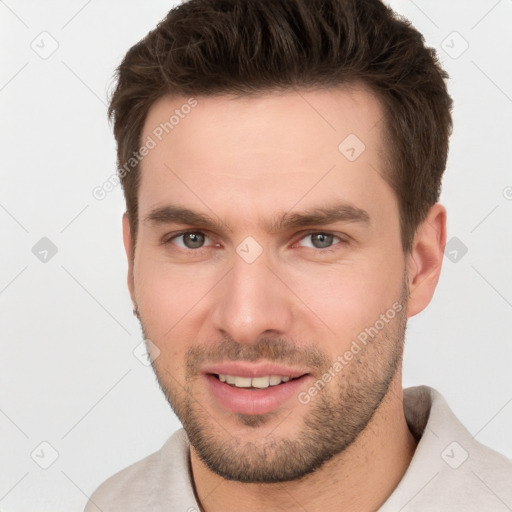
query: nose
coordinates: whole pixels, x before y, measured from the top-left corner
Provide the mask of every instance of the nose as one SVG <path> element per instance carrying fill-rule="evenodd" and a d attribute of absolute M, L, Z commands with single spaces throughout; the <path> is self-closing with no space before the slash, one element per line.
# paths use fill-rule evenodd
<path fill-rule="evenodd" d="M 240 343 L 254 343 L 263 335 L 283 335 L 291 330 L 293 323 L 293 296 L 280 278 L 275 268 L 271 268 L 267 259 L 263 254 L 255 261 L 249 264 L 235 253 L 233 266 L 231 270 L 217 287 L 212 319 L 214 328 L 223 334 L 227 334 Z"/>

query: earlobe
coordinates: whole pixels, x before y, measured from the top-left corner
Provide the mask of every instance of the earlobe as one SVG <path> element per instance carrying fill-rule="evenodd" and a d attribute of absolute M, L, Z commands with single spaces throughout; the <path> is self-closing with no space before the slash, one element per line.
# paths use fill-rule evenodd
<path fill-rule="evenodd" d="M 135 306 L 134 281 L 134 271 L 133 267 L 134 263 L 134 255 L 132 251 L 132 246 L 133 240 L 131 232 L 130 221 L 127 213 L 125 212 L 122 219 L 123 239 L 124 246 L 128 262 L 128 268 L 127 281 L 128 287 L 132 301 Z"/>
<path fill-rule="evenodd" d="M 441 204 L 437 203 L 430 208 L 426 218 L 418 228 L 415 235 L 412 249 L 407 258 L 407 268 L 409 292 L 408 309 L 408 317 L 412 317 L 423 310 L 431 301 L 440 276 L 446 240 L 446 210 Z"/>

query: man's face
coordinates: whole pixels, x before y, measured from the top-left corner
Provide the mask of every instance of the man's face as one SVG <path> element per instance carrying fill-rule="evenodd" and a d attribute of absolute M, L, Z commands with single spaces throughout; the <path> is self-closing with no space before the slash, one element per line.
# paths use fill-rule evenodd
<path fill-rule="evenodd" d="M 182 109 L 188 98 L 161 99 L 153 105 L 147 117 L 142 140 L 152 137 L 158 143 L 142 161 L 139 195 L 139 219 L 136 250 L 129 281 L 145 335 L 161 352 L 153 364 L 159 383 L 186 430 L 194 450 L 212 470 L 229 479 L 264 482 L 283 481 L 302 477 L 351 444 L 370 420 L 387 392 L 399 379 L 406 316 L 405 259 L 401 247 L 397 198 L 385 180 L 382 108 L 376 98 L 363 89 L 306 92 L 269 93 L 256 97 L 198 97 L 194 109 Z M 159 142 L 153 131 L 177 110 L 187 112 Z M 129 244 L 128 223 L 125 218 L 125 237 Z"/>

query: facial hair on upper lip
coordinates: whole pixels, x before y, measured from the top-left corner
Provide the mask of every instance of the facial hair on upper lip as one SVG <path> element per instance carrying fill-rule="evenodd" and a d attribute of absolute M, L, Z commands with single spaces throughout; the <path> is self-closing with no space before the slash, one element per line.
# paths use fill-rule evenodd
<path fill-rule="evenodd" d="M 253 344 L 240 344 L 228 336 L 224 336 L 219 343 L 195 346 L 188 349 L 185 357 L 186 365 L 186 379 L 192 379 L 198 376 L 201 368 L 207 363 L 215 363 L 227 361 L 255 361 L 260 360 L 307 369 L 307 373 L 322 375 L 329 366 L 329 358 L 315 346 L 300 346 L 280 337 L 269 338 L 271 337 L 262 338 Z"/>
<path fill-rule="evenodd" d="M 275 337 L 260 338 L 253 343 L 240 344 L 226 336 L 217 341 L 194 346 L 187 350 L 183 361 L 157 358 L 152 363 L 159 384 L 170 405 L 183 424 L 191 446 L 210 470 L 229 480 L 251 483 L 274 483 L 295 480 L 312 473 L 355 442 L 370 421 L 384 399 L 395 376 L 401 367 L 407 315 L 408 283 L 405 275 L 400 303 L 404 308 L 358 353 L 357 360 L 346 367 L 306 407 L 304 417 L 296 423 L 297 428 L 294 435 L 280 435 L 279 427 L 274 427 L 264 443 L 245 442 L 226 429 L 221 420 L 205 407 L 201 386 L 196 385 L 203 365 L 229 360 L 238 361 L 255 361 L 259 359 L 308 369 L 313 377 L 320 379 L 334 362 L 317 349 L 322 344 L 320 339 L 316 345 L 305 344 L 297 340 Z M 263 426 L 272 419 L 269 415 L 253 416 L 235 415 L 240 424 L 253 429 Z M 181 374 L 185 370 L 184 381 L 178 381 L 169 363 Z M 297 401 L 294 407 L 305 407 Z M 172 343 L 180 343 L 176 338 Z"/>

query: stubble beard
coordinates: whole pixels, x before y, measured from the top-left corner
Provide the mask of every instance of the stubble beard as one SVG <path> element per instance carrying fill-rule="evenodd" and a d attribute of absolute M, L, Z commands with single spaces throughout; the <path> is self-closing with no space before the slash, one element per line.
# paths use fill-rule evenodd
<path fill-rule="evenodd" d="M 315 375 L 323 376 L 333 362 L 313 346 L 299 350 L 287 340 L 276 338 L 265 338 L 252 345 L 241 345 L 230 338 L 224 338 L 219 344 L 206 347 L 194 347 L 188 351 L 186 360 L 187 372 L 185 385 L 180 384 L 158 360 L 152 364 L 159 384 L 171 407 L 182 423 L 191 445 L 208 468 L 225 479 L 248 483 L 273 483 L 297 480 L 313 472 L 351 445 L 367 426 L 390 389 L 390 385 L 401 366 L 407 319 L 407 292 L 405 282 L 401 298 L 402 310 L 370 341 L 361 350 L 306 406 L 297 401 L 292 407 L 308 407 L 297 434 L 291 439 L 289 435 L 280 437 L 278 425 L 271 435 L 263 435 L 250 442 L 236 437 L 228 425 L 224 425 L 207 410 L 208 404 L 202 405 L 200 396 L 195 393 L 193 384 L 198 380 L 197 369 L 202 362 L 218 360 L 251 360 L 262 359 L 288 364 L 298 363 L 315 369 Z M 271 422 L 275 417 L 274 413 L 262 415 L 233 414 L 241 424 L 255 429 Z"/>

